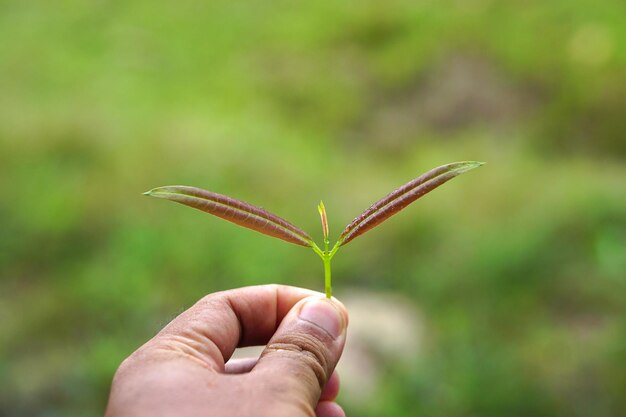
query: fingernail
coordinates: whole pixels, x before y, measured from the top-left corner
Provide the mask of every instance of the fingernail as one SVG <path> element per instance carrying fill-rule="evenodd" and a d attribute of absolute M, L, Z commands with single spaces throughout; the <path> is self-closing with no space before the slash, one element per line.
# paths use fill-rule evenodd
<path fill-rule="evenodd" d="M 324 330 L 335 339 L 343 333 L 344 327 L 344 320 L 337 308 L 332 305 L 331 302 L 324 299 L 313 299 L 306 302 L 300 311 L 299 318 L 318 326 Z"/>

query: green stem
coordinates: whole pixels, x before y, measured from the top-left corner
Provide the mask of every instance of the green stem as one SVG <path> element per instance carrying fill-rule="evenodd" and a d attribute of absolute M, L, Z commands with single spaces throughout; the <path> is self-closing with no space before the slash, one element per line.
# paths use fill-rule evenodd
<path fill-rule="evenodd" d="M 324 264 L 325 282 L 325 291 L 326 297 L 330 299 L 332 297 L 331 274 L 331 263 L 330 265 L 331 258 L 327 255 L 326 251 L 324 258 L 322 258 Z"/>
<path fill-rule="evenodd" d="M 310 242 L 313 250 L 322 260 L 324 265 L 325 285 L 325 293 L 327 298 L 331 298 L 332 296 L 331 264 L 332 259 L 338 250 L 340 246 L 340 242 L 336 243 L 330 251 L 329 248 L 329 244 L 328 240 L 324 240 L 324 250 L 321 250 L 314 242 Z"/>
<path fill-rule="evenodd" d="M 331 266 L 330 264 L 331 258 L 329 255 L 329 241 L 326 237 L 324 240 L 324 256 L 322 259 L 324 264 L 325 286 L 325 291 L 326 297 L 330 299 L 332 297 L 331 274 Z"/>

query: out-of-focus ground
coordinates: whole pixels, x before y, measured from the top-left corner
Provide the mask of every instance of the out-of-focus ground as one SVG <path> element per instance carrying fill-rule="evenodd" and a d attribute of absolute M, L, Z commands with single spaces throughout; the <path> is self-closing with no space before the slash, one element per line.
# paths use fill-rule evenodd
<path fill-rule="evenodd" d="M 142 192 L 159 185 L 188 184 L 231 195 L 272 210 L 320 238 L 316 203 L 325 200 L 333 236 L 374 200 L 433 166 L 459 160 L 483 160 L 487 165 L 456 179 L 341 250 L 334 262 L 334 294 L 352 310 L 350 341 L 340 369 L 344 376 L 341 401 L 350 416 L 617 416 L 624 409 L 626 328 L 624 295 L 626 254 L 626 5 L 619 0 L 491 1 L 347 1 L 343 2 L 229 1 L 8 1 L 0 3 L 0 348 L 0 416 L 81 416 L 102 414 L 112 374 L 121 361 L 173 317 L 208 292 L 246 285 L 277 282 L 323 290 L 322 264 L 312 252 L 237 227 L 194 210 L 141 196 Z"/>

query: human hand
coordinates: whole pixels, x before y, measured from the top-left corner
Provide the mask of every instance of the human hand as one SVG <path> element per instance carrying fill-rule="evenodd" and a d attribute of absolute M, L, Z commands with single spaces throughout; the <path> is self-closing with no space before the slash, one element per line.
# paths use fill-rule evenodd
<path fill-rule="evenodd" d="M 121 364 L 114 378 L 105 417 L 141 416 L 220 417 L 345 417 L 343 410 L 334 402 L 339 388 L 339 382 L 334 370 L 344 347 L 348 317 L 345 307 L 336 300 L 329 300 L 319 293 L 290 286 L 268 285 L 241 288 L 208 295 L 175 319 L 153 338 L 136 351 Z M 258 360 L 229 360 L 236 347 L 267 345 Z"/>

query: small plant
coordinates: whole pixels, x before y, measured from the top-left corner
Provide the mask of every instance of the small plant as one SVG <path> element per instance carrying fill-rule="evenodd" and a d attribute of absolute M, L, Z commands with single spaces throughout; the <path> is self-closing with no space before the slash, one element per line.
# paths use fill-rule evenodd
<path fill-rule="evenodd" d="M 339 249 L 354 239 L 378 225 L 422 196 L 462 173 L 481 166 L 483 162 L 465 161 L 448 164 L 432 169 L 402 186 L 375 203 L 348 224 L 332 247 L 330 247 L 328 221 L 323 201 L 318 206 L 323 232 L 323 249 L 318 246 L 306 232 L 278 216 L 263 209 L 234 198 L 194 187 L 184 186 L 172 186 L 158 187 L 143 194 L 173 201 L 204 211 L 239 225 L 301 246 L 309 247 L 323 260 L 325 277 L 325 293 L 328 298 L 332 297 L 331 274 L 331 261 Z"/>

